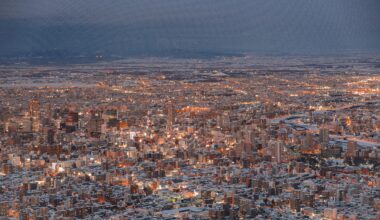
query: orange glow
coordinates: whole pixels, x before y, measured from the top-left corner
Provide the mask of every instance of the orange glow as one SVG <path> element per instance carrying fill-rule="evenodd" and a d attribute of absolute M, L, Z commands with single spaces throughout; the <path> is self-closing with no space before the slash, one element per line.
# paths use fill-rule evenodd
<path fill-rule="evenodd" d="M 11 209 L 9 210 L 8 211 L 8 217 L 15 218 L 17 218 L 18 220 L 19 216 L 19 212 L 17 210 Z"/>
<path fill-rule="evenodd" d="M 197 112 L 205 112 L 210 111 L 210 108 L 206 107 L 200 107 L 192 106 L 189 106 L 185 107 L 180 110 L 177 111 L 182 113 L 185 112 L 199 113 Z"/>
<path fill-rule="evenodd" d="M 105 201 L 105 197 L 103 196 L 99 196 L 98 201 L 100 203 L 104 203 Z"/>
<path fill-rule="evenodd" d="M 375 187 L 376 185 L 377 184 L 373 181 L 368 181 L 368 186 L 371 187 Z"/>
<path fill-rule="evenodd" d="M 130 185 L 128 180 L 122 180 L 121 183 L 122 186 L 129 186 Z"/>
<path fill-rule="evenodd" d="M 120 129 L 124 129 L 128 128 L 128 122 L 127 121 L 123 121 L 119 123 L 119 125 Z"/>

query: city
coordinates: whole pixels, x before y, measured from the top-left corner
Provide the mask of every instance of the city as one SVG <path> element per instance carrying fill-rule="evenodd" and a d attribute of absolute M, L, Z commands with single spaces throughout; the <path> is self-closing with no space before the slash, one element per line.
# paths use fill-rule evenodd
<path fill-rule="evenodd" d="M 0 68 L 0 219 L 28 219 L 32 220 L 59 219 L 261 219 L 298 219 L 375 220 L 380 218 L 380 56 L 371 54 L 367 56 L 347 56 L 343 57 L 311 56 L 272 57 L 258 56 L 223 57 L 211 59 L 181 59 L 159 58 L 100 61 L 88 64 L 56 65 L 3 64 Z"/>

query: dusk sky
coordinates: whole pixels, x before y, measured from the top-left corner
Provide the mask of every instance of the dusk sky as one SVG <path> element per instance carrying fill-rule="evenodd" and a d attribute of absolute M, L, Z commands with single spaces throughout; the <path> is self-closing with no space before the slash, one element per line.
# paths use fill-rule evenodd
<path fill-rule="evenodd" d="M 61 52 L 69 56 L 101 54 L 106 55 L 169 55 L 175 51 L 189 52 L 232 53 L 248 52 L 257 53 L 285 53 L 296 54 L 335 53 L 351 51 L 368 52 L 380 51 L 380 0 L 289 0 L 285 1 L 265 0 L 167 0 L 155 1 L 141 0 L 137 1 L 121 0 L 110 1 L 98 0 L 68 1 L 52 0 L 37 0 L 19 1 L 1 0 L 0 5 L 0 56 L 49 55 L 51 51 Z"/>

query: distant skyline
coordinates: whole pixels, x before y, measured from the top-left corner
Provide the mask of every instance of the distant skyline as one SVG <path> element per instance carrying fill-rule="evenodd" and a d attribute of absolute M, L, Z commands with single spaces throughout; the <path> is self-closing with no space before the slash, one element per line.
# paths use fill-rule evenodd
<path fill-rule="evenodd" d="M 107 1 L 99 0 L 67 1 L 51 0 L 30 0 L 26 1 L 2 0 L 0 4 L 0 57 L 38 56 L 53 57 L 102 55 L 107 56 L 177 56 L 197 54 L 271 53 L 286 54 L 320 54 L 362 52 L 380 52 L 380 0 L 289 0 L 285 1 L 265 0 L 168 0 L 154 1 L 145 0 L 133 1 L 123 0 Z"/>

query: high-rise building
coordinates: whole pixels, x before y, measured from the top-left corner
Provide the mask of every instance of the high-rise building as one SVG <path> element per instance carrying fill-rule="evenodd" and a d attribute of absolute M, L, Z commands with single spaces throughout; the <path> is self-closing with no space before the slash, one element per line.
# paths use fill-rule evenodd
<path fill-rule="evenodd" d="M 171 101 L 169 101 L 167 105 L 167 129 L 170 130 L 171 130 L 175 122 L 175 107 L 173 102 Z"/>
<path fill-rule="evenodd" d="M 95 137 L 99 138 L 101 134 L 102 129 L 102 125 L 104 121 L 99 113 L 93 113 L 87 125 L 87 130 L 88 132 L 91 137 Z"/>
<path fill-rule="evenodd" d="M 283 159 L 283 155 L 284 147 L 282 142 L 280 141 L 278 141 L 270 140 L 268 144 L 269 144 L 270 150 L 270 151 L 272 154 L 272 158 L 274 162 L 281 163 Z"/>
<path fill-rule="evenodd" d="M 29 102 L 29 113 L 31 117 L 39 117 L 40 111 L 40 104 L 38 100 L 34 99 Z"/>
<path fill-rule="evenodd" d="M 347 145 L 347 154 L 345 154 L 349 157 L 355 157 L 357 153 L 357 142 L 355 141 L 349 141 Z"/>
<path fill-rule="evenodd" d="M 76 129 L 77 131 L 78 125 L 79 117 L 77 112 L 74 112 L 70 111 L 67 115 L 65 121 L 65 128 L 67 133 L 70 133 L 75 131 Z"/>
<path fill-rule="evenodd" d="M 55 140 L 55 132 L 53 128 L 48 128 L 46 132 L 46 142 L 51 145 L 54 144 Z"/>
<path fill-rule="evenodd" d="M 38 100 L 34 99 L 29 102 L 29 113 L 32 123 L 32 131 L 34 132 L 38 132 L 40 129 L 40 104 Z"/>
<path fill-rule="evenodd" d="M 326 128 L 321 128 L 319 131 L 319 140 L 322 145 L 325 146 L 328 144 L 329 140 L 329 130 Z"/>
<path fill-rule="evenodd" d="M 308 150 L 312 150 L 313 145 L 314 147 L 314 143 L 313 134 L 311 132 L 307 132 L 304 140 L 303 146 L 303 150 L 310 151 Z"/>

